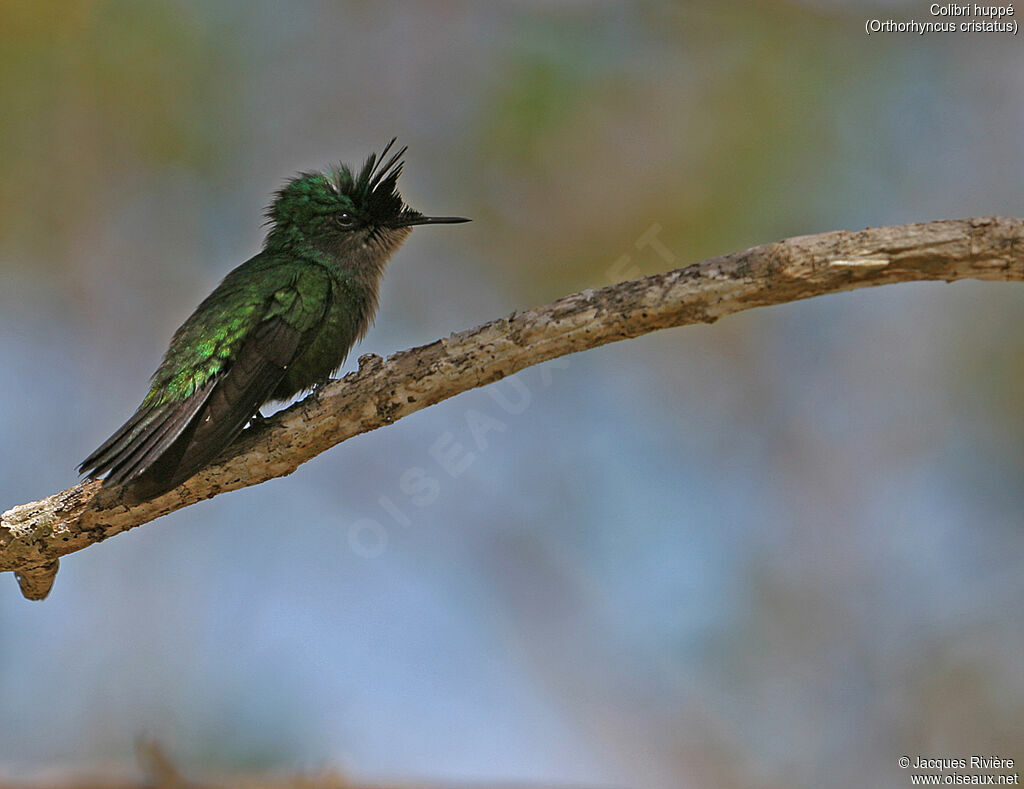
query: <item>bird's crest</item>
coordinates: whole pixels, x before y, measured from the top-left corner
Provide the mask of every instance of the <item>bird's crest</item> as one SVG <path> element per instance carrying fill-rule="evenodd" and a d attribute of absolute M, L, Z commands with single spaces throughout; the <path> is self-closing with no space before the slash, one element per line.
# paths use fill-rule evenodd
<path fill-rule="evenodd" d="M 404 163 L 402 158 L 407 149 L 406 145 L 387 157 L 398 138 L 392 138 L 379 154 L 370 154 L 357 175 L 346 165 L 340 164 L 333 174 L 332 182 L 339 194 L 349 197 L 357 207 L 374 216 L 383 217 L 398 215 L 404 209 L 404 202 L 397 190 L 397 181 L 403 169 Z"/>
<path fill-rule="evenodd" d="M 275 194 L 275 198 L 266 211 L 267 224 L 277 227 L 293 224 L 308 228 L 320 218 L 342 210 L 354 211 L 366 220 L 381 222 L 393 219 L 407 209 L 397 189 L 397 181 L 403 169 L 402 157 L 408 147 L 403 147 L 387 158 L 397 139 L 393 138 L 379 154 L 371 154 L 356 175 L 346 164 L 340 164 L 328 172 L 302 172 L 288 182 Z"/>

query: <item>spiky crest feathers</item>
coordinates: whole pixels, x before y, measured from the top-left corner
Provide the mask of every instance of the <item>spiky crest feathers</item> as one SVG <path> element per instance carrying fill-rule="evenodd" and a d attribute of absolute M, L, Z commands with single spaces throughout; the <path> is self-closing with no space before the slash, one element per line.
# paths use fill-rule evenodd
<path fill-rule="evenodd" d="M 404 146 L 386 158 L 397 139 L 393 138 L 379 154 L 371 154 L 356 174 L 344 163 L 328 172 L 301 172 L 278 190 L 266 213 L 271 235 L 278 228 L 289 224 L 313 232 L 325 217 L 347 211 L 363 222 L 369 224 L 382 224 L 412 212 L 397 190 L 397 181 L 402 172 L 404 164 L 402 157 L 408 148 Z"/>

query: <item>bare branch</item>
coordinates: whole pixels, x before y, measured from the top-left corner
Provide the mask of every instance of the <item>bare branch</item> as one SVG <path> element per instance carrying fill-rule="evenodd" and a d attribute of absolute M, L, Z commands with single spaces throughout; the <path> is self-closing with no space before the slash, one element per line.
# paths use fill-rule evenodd
<path fill-rule="evenodd" d="M 42 500 L 14 507 L 0 516 L 0 571 L 16 571 L 25 596 L 39 600 L 48 593 L 60 557 L 178 509 L 222 493 L 290 474 L 301 464 L 348 438 L 389 424 L 420 409 L 553 358 L 670 327 L 709 322 L 742 310 L 858 288 L 910 281 L 975 279 L 997 281 L 1024 281 L 1024 220 L 1015 218 L 978 218 L 867 229 L 859 232 L 839 231 L 793 238 L 712 259 L 680 269 L 567 296 L 555 302 L 488 323 L 420 347 L 392 354 L 386 361 L 372 354 L 360 358 L 360 368 L 243 434 L 222 459 L 176 489 L 150 502 L 129 506 L 93 482 L 82 483 Z"/>

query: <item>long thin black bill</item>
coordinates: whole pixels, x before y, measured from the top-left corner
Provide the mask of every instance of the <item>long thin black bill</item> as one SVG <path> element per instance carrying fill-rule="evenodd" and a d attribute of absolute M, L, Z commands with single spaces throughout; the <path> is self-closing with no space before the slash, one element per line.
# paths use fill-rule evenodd
<path fill-rule="evenodd" d="M 391 225 L 393 227 L 404 227 L 429 224 L 445 224 L 462 223 L 471 221 L 470 219 L 461 217 L 441 217 L 420 216 L 414 217 L 400 218 Z"/>

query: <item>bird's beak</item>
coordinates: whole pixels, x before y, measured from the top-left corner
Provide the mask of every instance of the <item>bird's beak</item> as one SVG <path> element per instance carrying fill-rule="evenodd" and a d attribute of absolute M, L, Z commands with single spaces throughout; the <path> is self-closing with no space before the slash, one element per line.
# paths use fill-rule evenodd
<path fill-rule="evenodd" d="M 418 225 L 435 224 L 447 224 L 462 223 L 471 221 L 470 219 L 461 217 L 439 217 L 416 215 L 410 215 L 406 216 L 400 216 L 389 225 L 394 228 L 409 227 Z"/>

